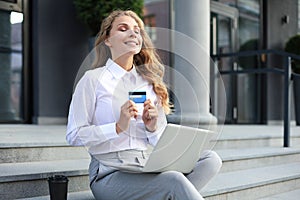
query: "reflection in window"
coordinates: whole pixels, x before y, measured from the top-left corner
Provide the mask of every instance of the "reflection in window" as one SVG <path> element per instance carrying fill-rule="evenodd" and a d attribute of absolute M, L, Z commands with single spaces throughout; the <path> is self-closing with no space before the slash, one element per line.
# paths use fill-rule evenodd
<path fill-rule="evenodd" d="M 239 44 L 241 45 L 248 41 L 249 40 L 258 39 L 260 35 L 260 0 L 220 0 L 217 2 L 219 2 L 223 3 L 232 7 L 236 7 L 239 11 Z"/>
<path fill-rule="evenodd" d="M 147 32 L 152 41 L 155 42 L 157 39 L 156 30 L 155 26 L 156 28 L 156 20 L 155 15 L 147 15 L 149 16 L 144 16 L 144 19 L 145 29 Z"/>
<path fill-rule="evenodd" d="M 239 31 L 240 37 L 239 41 L 241 45 L 242 45 L 250 40 L 257 39 L 259 38 L 260 28 L 260 7 L 259 0 L 250 0 L 252 1 L 246 0 L 239 0 L 237 6 L 239 10 L 240 15 L 239 20 Z"/>

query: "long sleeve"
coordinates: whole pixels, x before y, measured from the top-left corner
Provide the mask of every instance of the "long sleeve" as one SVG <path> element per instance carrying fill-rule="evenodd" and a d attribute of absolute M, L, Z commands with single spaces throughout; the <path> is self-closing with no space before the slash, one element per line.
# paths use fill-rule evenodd
<path fill-rule="evenodd" d="M 86 147 L 89 152 L 93 155 L 132 149 L 146 150 L 149 144 L 155 145 L 160 137 L 166 125 L 166 117 L 161 106 L 157 103 L 159 114 L 156 131 L 152 133 L 146 131 L 143 121 L 138 119 L 130 121 L 129 129 L 125 132 L 118 134 L 116 132 L 116 123 L 119 119 L 122 105 L 128 100 L 130 91 L 146 91 L 148 97 L 151 101 L 156 102 L 157 98 L 152 86 L 138 74 L 134 67 L 129 73 L 111 60 L 108 60 L 106 66 L 87 71 L 78 83 L 75 89 L 70 106 L 69 112 L 66 139 L 70 144 L 75 146 L 82 145 Z"/>
<path fill-rule="evenodd" d="M 119 137 L 115 129 L 115 123 L 110 123 L 102 125 L 96 125 L 92 124 L 96 103 L 96 87 L 99 83 L 97 75 L 91 71 L 87 71 L 77 85 L 70 104 L 68 121 L 66 138 L 68 142 L 72 145 L 82 145 L 86 146 L 89 150 L 95 146 L 109 140 L 113 138 Z"/>
<path fill-rule="evenodd" d="M 167 122 L 165 114 L 162 106 L 161 105 L 157 105 L 158 111 L 157 128 L 158 129 L 154 132 L 150 132 L 146 131 L 146 133 L 149 143 L 153 146 L 155 146 L 157 143 L 160 137 L 165 129 L 167 125 Z"/>

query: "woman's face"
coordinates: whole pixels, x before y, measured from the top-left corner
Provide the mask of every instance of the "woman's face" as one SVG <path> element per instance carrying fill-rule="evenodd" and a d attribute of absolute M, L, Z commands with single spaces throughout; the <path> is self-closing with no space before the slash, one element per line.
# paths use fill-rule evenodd
<path fill-rule="evenodd" d="M 127 56 L 132 56 L 140 52 L 142 46 L 142 42 L 143 42 L 139 27 L 137 23 L 132 17 L 128 16 L 121 16 L 116 18 L 112 24 L 112 26 L 109 37 L 105 40 L 105 44 L 110 48 L 112 55 L 112 57 L 114 60 L 126 55 Z"/>

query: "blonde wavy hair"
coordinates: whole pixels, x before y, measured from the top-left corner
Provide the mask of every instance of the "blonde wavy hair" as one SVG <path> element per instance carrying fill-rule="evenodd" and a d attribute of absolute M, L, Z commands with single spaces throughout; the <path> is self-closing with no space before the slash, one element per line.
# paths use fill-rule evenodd
<path fill-rule="evenodd" d="M 108 58 L 112 58 L 111 57 L 110 49 L 103 43 L 109 36 L 112 28 L 112 24 L 117 17 L 124 16 L 129 16 L 133 18 L 137 23 L 140 29 L 140 33 L 142 37 L 143 41 L 142 49 L 138 54 L 134 55 L 134 63 L 136 67 L 137 72 L 150 83 L 153 85 L 153 89 L 156 94 L 160 97 L 162 105 L 166 114 L 170 113 L 169 97 L 166 85 L 163 81 L 164 71 L 164 66 L 161 62 L 152 42 L 145 30 L 143 21 L 140 19 L 136 13 L 130 10 L 122 11 L 124 10 L 117 10 L 112 12 L 109 16 L 104 19 L 101 25 L 101 28 L 96 38 L 95 45 L 96 56 L 92 67 L 100 67 L 104 66 Z"/>

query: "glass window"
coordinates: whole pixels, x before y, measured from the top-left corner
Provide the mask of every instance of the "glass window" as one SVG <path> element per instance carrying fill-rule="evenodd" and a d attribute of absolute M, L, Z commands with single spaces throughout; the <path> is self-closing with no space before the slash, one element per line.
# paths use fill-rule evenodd
<path fill-rule="evenodd" d="M 23 14 L 4 10 L 0 10 L 0 73 L 0 122 L 13 122 L 22 120 L 22 108 L 21 104 L 22 102 L 21 98 L 22 90 L 22 82 L 23 60 L 23 51 L 22 32 Z"/>
<path fill-rule="evenodd" d="M 260 39 L 260 0 L 221 0 L 217 1 L 223 3 L 232 7 L 236 7 L 239 11 L 239 23 L 238 27 L 239 37 L 239 42 L 240 46 L 241 46 L 249 41 L 256 40 Z"/>
<path fill-rule="evenodd" d="M 154 42 L 157 40 L 156 31 L 156 19 L 155 15 L 147 15 L 149 16 L 144 16 L 144 19 L 145 29 L 147 32 L 153 43 Z"/>

